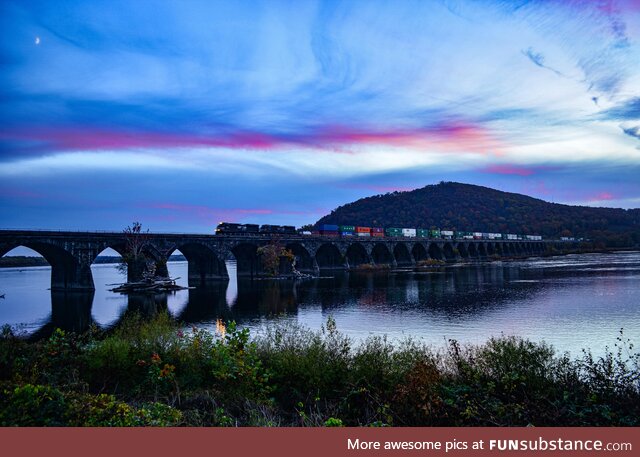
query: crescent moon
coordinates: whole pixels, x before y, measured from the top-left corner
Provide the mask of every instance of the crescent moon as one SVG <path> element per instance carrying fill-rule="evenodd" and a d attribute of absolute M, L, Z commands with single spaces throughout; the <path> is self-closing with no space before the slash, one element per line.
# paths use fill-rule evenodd
<path fill-rule="evenodd" d="M 36 37 L 35 40 L 35 44 L 38 45 L 39 45 L 41 40 L 40 41 L 40 37 Z"/>

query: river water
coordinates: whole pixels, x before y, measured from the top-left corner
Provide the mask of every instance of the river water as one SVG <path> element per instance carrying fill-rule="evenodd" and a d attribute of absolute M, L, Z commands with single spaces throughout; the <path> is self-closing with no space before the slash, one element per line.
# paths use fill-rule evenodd
<path fill-rule="evenodd" d="M 25 334 L 45 336 L 54 326 L 80 331 L 93 323 L 103 327 L 115 325 L 129 310 L 152 314 L 163 308 L 187 324 L 213 329 L 217 319 L 234 320 L 241 326 L 258 332 L 279 321 L 297 322 L 312 329 L 319 329 L 331 315 L 340 331 L 360 341 L 370 335 L 386 335 L 393 340 L 409 337 L 440 347 L 450 338 L 466 343 L 482 343 L 492 336 L 515 335 L 552 344 L 557 350 L 579 356 L 583 347 L 601 355 L 606 346 L 612 347 L 622 327 L 625 337 L 636 343 L 640 342 L 640 251 L 604 254 L 586 254 L 512 261 L 454 265 L 427 271 L 402 270 L 379 272 L 328 273 L 317 279 L 299 281 L 247 280 L 237 281 L 233 264 L 229 264 L 231 279 L 211 288 L 186 290 L 154 296 L 126 296 L 110 292 L 108 284 L 122 282 L 123 278 L 114 265 L 93 265 L 96 293 L 50 293 L 50 267 L 0 269 L 0 312 L 0 324 L 8 324 Z M 170 275 L 182 277 L 177 282 L 186 286 L 187 262 L 169 262 Z"/>

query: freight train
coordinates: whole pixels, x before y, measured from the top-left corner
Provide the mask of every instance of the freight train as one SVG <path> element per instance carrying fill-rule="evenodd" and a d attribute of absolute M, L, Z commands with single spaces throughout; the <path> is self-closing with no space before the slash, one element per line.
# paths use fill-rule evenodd
<path fill-rule="evenodd" d="M 394 228 L 366 227 L 347 225 L 335 225 L 325 224 L 319 226 L 317 231 L 309 233 L 315 235 L 348 237 L 352 236 L 363 237 L 391 237 L 443 239 L 454 239 L 510 240 L 541 241 L 543 236 L 537 235 L 524 235 L 493 233 L 479 232 L 469 232 L 434 229 L 408 228 Z"/>
<path fill-rule="evenodd" d="M 434 229 L 408 228 L 393 228 L 371 227 L 348 225 L 339 225 L 325 224 L 318 226 L 317 230 L 311 231 L 296 230 L 294 226 L 243 224 L 221 222 L 216 229 L 216 234 L 250 235 L 271 234 L 299 235 L 306 236 L 353 237 L 425 238 L 431 239 L 458 240 L 497 240 L 520 241 L 542 241 L 542 235 L 528 235 L 457 231 Z"/>

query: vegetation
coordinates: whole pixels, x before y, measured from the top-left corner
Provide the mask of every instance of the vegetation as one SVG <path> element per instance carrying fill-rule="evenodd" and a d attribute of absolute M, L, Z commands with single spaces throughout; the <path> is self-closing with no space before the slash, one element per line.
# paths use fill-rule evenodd
<path fill-rule="evenodd" d="M 287 249 L 276 240 L 275 240 L 270 243 L 257 249 L 257 253 L 261 260 L 263 268 L 267 275 L 274 277 L 279 275 L 281 271 L 281 265 L 283 262 L 289 266 L 289 271 L 294 265 L 295 256 L 292 251 Z"/>
<path fill-rule="evenodd" d="M 30 267 L 41 266 L 49 266 L 49 264 L 44 257 L 28 256 L 6 256 L 4 257 L 0 257 L 0 268 Z"/>
<path fill-rule="evenodd" d="M 384 270 L 391 269 L 391 265 L 389 264 L 380 264 L 366 263 L 362 263 L 352 268 L 355 270 L 361 270 L 359 271 L 368 270 L 366 271 L 373 270 Z"/>
<path fill-rule="evenodd" d="M 466 347 L 453 340 L 443 351 L 435 351 L 410 340 L 394 346 L 384 338 L 371 338 L 358 346 L 338 331 L 332 318 L 319 333 L 295 326 L 277 326 L 265 335 L 251 338 L 248 331 L 219 323 L 217 334 L 194 328 L 186 333 L 164 313 L 147 322 L 134 315 L 110 333 L 100 333 L 95 329 L 79 336 L 56 330 L 50 338 L 35 343 L 19 338 L 7 327 L 0 336 L 0 425 L 30 426 L 135 426 L 140 425 L 241 426 L 388 426 L 479 426 L 640 425 L 640 356 L 621 335 L 614 349 L 598 359 L 587 352 L 577 360 L 555 353 L 551 347 L 514 337 L 493 338 L 483 345 Z"/>
<path fill-rule="evenodd" d="M 426 260 L 421 260 L 417 262 L 416 263 L 416 267 L 421 267 L 442 266 L 446 264 L 446 261 L 437 259 L 424 259 Z"/>
<path fill-rule="evenodd" d="M 444 182 L 408 192 L 396 192 L 364 198 L 337 208 L 328 215 L 320 219 L 316 224 L 350 224 L 375 227 L 401 227 L 438 228 L 454 230 L 541 235 L 545 237 L 575 236 L 589 239 L 590 248 L 637 246 L 640 242 L 640 209 L 598 208 L 557 204 L 514 193 L 509 193 L 479 186 L 450 182 Z"/>
<path fill-rule="evenodd" d="M 145 257 L 144 248 L 148 240 L 149 229 L 143 231 L 141 222 L 133 222 L 131 226 L 127 226 L 123 231 L 125 241 L 124 250 L 122 254 L 118 268 L 123 274 L 127 274 L 129 280 L 138 280 L 151 269 L 155 272 L 155 264 Z"/>

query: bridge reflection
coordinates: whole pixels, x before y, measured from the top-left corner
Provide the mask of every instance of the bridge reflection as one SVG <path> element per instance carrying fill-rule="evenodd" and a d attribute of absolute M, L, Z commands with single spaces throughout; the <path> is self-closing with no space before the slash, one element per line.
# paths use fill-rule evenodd
<path fill-rule="evenodd" d="M 241 325 L 252 325 L 265 319 L 278 318 L 283 315 L 295 318 L 301 311 L 318 310 L 329 313 L 339 310 L 357 310 L 367 309 L 373 312 L 405 313 L 433 313 L 463 320 L 466 313 L 476 314 L 489 312 L 507 304 L 515 289 L 520 293 L 533 293 L 540 285 L 545 273 L 536 270 L 527 272 L 508 264 L 477 264 L 470 266 L 450 266 L 424 271 L 402 270 L 363 272 L 333 272 L 325 276 L 304 281 L 272 280 L 251 281 L 242 278 L 238 279 L 236 296 L 229 300 L 227 282 L 188 290 L 184 295 L 184 303 L 177 307 L 169 305 L 170 294 L 131 294 L 116 319 L 108 323 L 97 323 L 92 314 L 93 292 L 65 292 L 55 291 L 51 293 L 52 307 L 50 321 L 33 333 L 32 338 L 46 338 L 56 327 L 75 332 L 83 332 L 93 325 L 106 329 L 116 327 L 132 313 L 150 317 L 162 312 L 171 312 L 175 320 L 185 325 L 212 326 L 217 319 L 234 320 Z"/>

